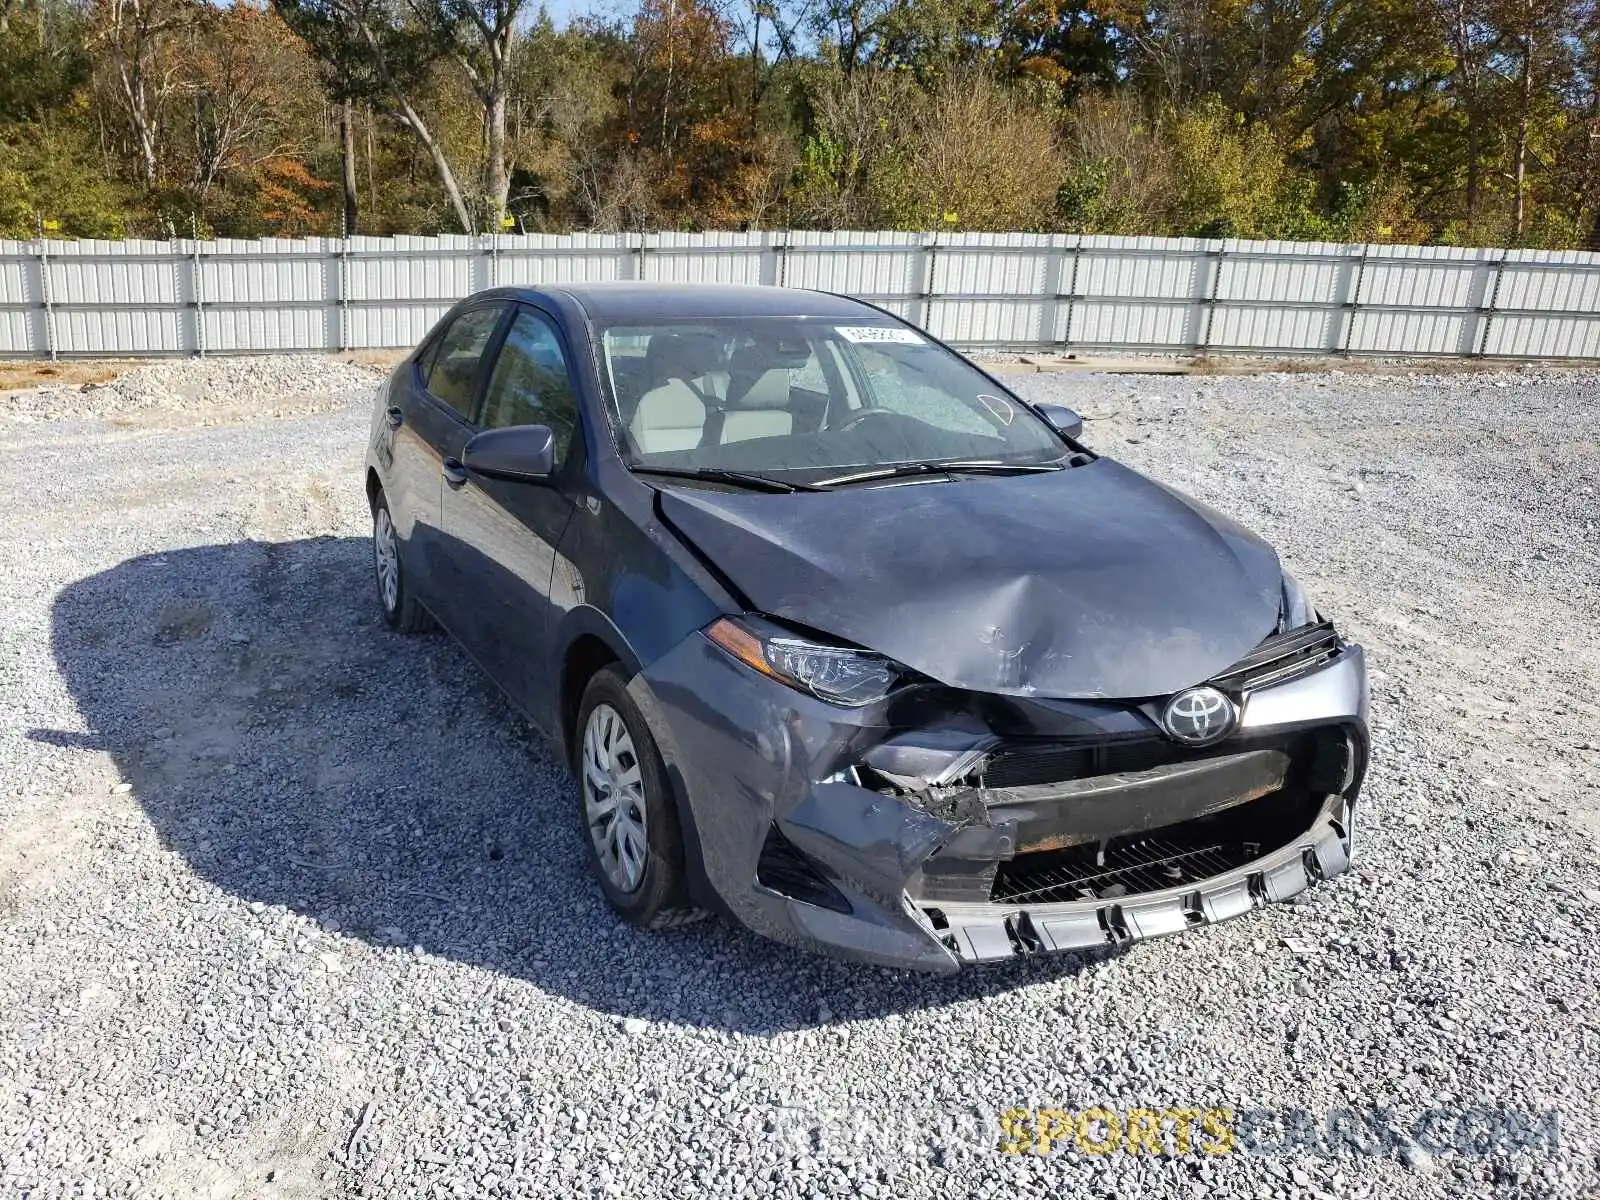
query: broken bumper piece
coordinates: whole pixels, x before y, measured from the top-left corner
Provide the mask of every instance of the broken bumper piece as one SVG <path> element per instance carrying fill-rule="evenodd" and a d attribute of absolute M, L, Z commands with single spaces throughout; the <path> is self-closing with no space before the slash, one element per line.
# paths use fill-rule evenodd
<path fill-rule="evenodd" d="M 943 905 L 926 912 L 930 927 L 961 963 L 993 961 L 1024 954 L 1099 950 L 1226 920 L 1265 904 L 1286 901 L 1316 882 L 1334 877 L 1348 868 L 1351 854 L 1351 813 L 1344 808 L 1338 818 L 1326 817 L 1305 836 L 1255 862 L 1205 880 L 1196 885 L 1133 895 L 1124 901 L 1086 901 L 1018 907 L 995 904 Z"/>
<path fill-rule="evenodd" d="M 1096 950 L 1218 922 L 1291 897 L 1348 869 L 1355 806 L 1368 755 L 1365 658 L 1357 645 L 1326 643 L 1298 674 L 1275 660 L 1269 686 L 1241 686 L 1239 729 L 1216 746 L 1198 750 L 1171 742 L 1137 702 L 981 697 L 931 689 L 873 708 L 847 710 L 812 699 L 746 670 L 700 637 L 657 659 L 630 687 L 653 727 L 678 794 L 696 899 L 765 936 L 858 961 L 942 973 L 1014 956 Z"/>

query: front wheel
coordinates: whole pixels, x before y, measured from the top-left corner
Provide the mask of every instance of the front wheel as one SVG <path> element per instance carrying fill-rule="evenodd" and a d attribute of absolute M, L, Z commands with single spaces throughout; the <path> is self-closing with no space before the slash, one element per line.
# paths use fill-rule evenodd
<path fill-rule="evenodd" d="M 582 802 L 582 818 L 590 863 L 611 906 L 630 923 L 656 929 L 679 924 L 698 915 L 687 900 L 682 839 L 662 760 L 651 734 L 626 688 L 627 679 L 621 668 L 614 665 L 599 671 L 587 685 L 580 708 L 574 760 Z"/>
<path fill-rule="evenodd" d="M 387 625 L 397 632 L 408 634 L 424 629 L 429 623 L 428 614 L 409 592 L 401 560 L 399 539 L 384 495 L 379 491 L 373 505 L 373 563 L 380 607 Z"/>

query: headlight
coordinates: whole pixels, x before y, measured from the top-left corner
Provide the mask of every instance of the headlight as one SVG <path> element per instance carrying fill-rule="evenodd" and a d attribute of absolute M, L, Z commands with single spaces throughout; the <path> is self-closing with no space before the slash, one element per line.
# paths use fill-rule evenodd
<path fill-rule="evenodd" d="M 1282 601 L 1279 630 L 1285 632 L 1316 623 L 1319 618 L 1315 607 L 1302 587 L 1292 574 L 1284 570 L 1282 584 Z"/>
<path fill-rule="evenodd" d="M 829 702 L 851 707 L 866 705 L 886 695 L 901 674 L 897 665 L 877 654 L 861 650 L 817 643 L 780 630 L 762 629 L 739 619 L 720 618 L 705 629 L 706 637 L 751 669 Z"/>

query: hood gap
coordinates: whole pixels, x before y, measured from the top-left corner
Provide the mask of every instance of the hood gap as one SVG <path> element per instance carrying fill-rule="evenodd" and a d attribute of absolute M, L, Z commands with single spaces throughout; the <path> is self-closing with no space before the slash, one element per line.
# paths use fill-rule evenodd
<path fill-rule="evenodd" d="M 744 612 L 755 612 L 755 605 L 749 596 L 697 545 L 695 541 L 670 518 L 663 503 L 663 491 L 654 488 L 652 506 L 658 520 L 719 584 Z"/>

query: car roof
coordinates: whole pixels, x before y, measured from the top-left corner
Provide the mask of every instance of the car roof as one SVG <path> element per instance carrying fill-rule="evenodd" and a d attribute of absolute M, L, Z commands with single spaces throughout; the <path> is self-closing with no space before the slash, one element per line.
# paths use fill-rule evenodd
<path fill-rule="evenodd" d="M 603 325 L 680 318 L 753 317 L 802 317 L 877 321 L 885 319 L 885 313 L 859 301 L 823 292 L 771 286 L 635 281 L 551 284 L 537 288 L 509 288 L 496 290 L 531 302 L 563 296 L 579 304 L 593 323 Z"/>

